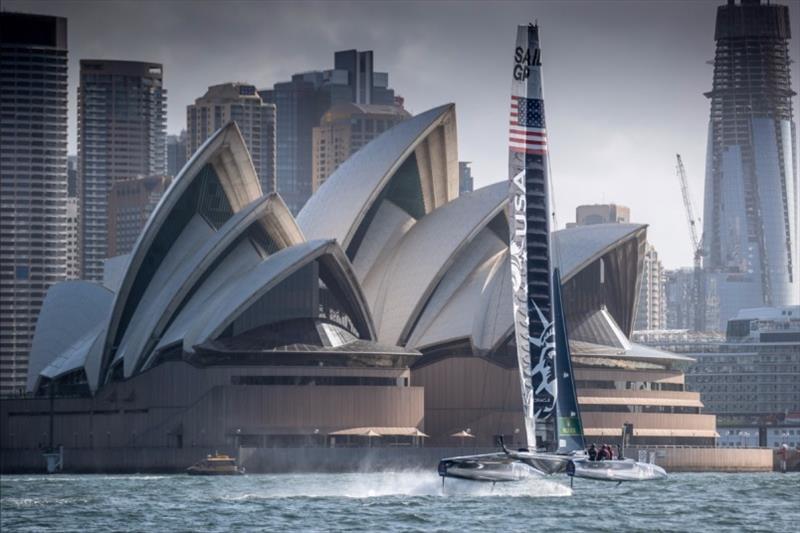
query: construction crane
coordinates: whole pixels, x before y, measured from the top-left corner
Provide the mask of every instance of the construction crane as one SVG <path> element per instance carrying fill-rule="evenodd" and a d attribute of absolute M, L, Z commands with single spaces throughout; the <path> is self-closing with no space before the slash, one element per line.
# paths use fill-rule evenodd
<path fill-rule="evenodd" d="M 677 162 L 676 169 L 680 184 L 689 227 L 692 249 L 694 256 L 694 265 L 692 291 L 692 308 L 694 312 L 694 330 L 700 332 L 705 330 L 706 307 L 705 280 L 702 265 L 703 250 L 701 241 L 698 237 L 698 231 L 699 219 L 695 219 L 693 204 L 689 193 L 686 172 L 680 154 L 676 154 Z"/>

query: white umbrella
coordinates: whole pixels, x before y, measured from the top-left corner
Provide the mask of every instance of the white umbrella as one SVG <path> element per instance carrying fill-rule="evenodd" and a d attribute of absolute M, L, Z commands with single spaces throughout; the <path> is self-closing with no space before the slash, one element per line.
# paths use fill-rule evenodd
<path fill-rule="evenodd" d="M 462 430 L 462 431 L 449 435 L 452 437 L 457 437 L 461 439 L 461 445 L 463 448 L 464 444 L 464 438 L 474 438 L 476 437 L 472 434 L 471 434 L 469 430 Z"/>
<path fill-rule="evenodd" d="M 372 437 L 381 437 L 381 434 L 375 431 L 374 429 L 370 428 L 369 430 L 361 435 L 363 435 L 368 437 L 368 444 L 370 448 L 371 446 L 371 441 Z"/>

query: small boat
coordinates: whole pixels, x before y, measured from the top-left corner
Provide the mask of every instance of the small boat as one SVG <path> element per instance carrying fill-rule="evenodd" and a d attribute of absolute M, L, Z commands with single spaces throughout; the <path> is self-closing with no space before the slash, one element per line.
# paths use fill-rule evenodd
<path fill-rule="evenodd" d="M 191 475 L 241 475 L 245 473 L 244 468 L 237 466 L 236 459 L 225 454 L 216 453 L 213 455 L 208 455 L 206 458 L 187 468 L 187 473 Z"/>

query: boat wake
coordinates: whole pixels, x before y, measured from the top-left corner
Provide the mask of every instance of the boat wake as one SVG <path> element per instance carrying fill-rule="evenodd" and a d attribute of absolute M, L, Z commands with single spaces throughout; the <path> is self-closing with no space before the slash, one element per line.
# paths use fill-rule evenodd
<path fill-rule="evenodd" d="M 258 492 L 235 495 L 229 495 L 226 499 L 238 501 L 285 498 L 351 498 L 356 499 L 386 497 L 468 497 L 562 497 L 572 495 L 572 491 L 568 486 L 548 480 L 533 478 L 511 483 L 498 483 L 493 487 L 491 483 L 479 483 L 452 479 L 448 479 L 443 488 L 440 476 L 427 471 L 404 471 L 394 472 L 343 474 L 293 474 L 277 476 L 248 476 L 251 480 L 260 479 L 263 483 Z"/>

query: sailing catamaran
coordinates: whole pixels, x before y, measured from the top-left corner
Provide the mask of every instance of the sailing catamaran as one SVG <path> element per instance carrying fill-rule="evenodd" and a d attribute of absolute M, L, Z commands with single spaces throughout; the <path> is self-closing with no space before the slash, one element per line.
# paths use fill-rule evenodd
<path fill-rule="evenodd" d="M 585 451 L 583 431 L 572 372 L 567 330 L 562 306 L 560 274 L 557 268 L 551 268 L 549 165 L 543 96 L 538 25 L 518 26 L 513 65 L 509 133 L 510 225 L 510 260 L 513 297 L 514 334 L 516 341 L 526 438 L 533 450 L 509 451 L 501 441 L 502 452 L 445 458 L 439 462 L 438 470 L 443 479 L 449 477 L 480 481 L 513 481 L 565 472 L 574 477 L 614 481 L 630 481 L 666 477 L 666 472 L 656 465 L 626 460 L 589 461 Z M 552 429 L 555 452 L 536 451 L 536 422 Z"/>

